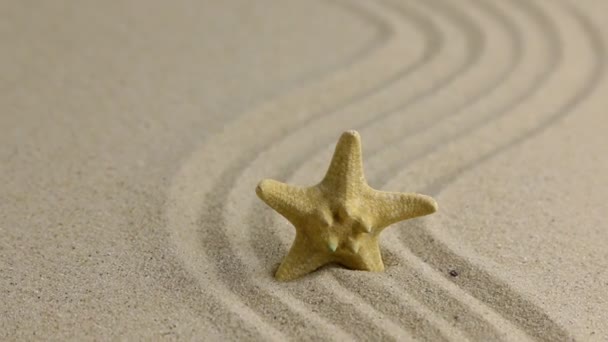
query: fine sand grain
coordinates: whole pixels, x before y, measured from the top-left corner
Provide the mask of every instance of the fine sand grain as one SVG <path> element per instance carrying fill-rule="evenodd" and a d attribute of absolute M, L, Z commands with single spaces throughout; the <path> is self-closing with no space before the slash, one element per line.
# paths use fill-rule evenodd
<path fill-rule="evenodd" d="M 43 3 L 7 2 L 0 4 L 0 327 L 0 340 L 352 340 L 607 341 L 608 337 L 608 26 L 608 3 L 601 1 L 480 0 L 282 1 L 59 1 Z M 365 172 L 371 186 L 384 190 L 426 193 L 438 200 L 440 211 L 433 215 L 396 224 L 383 233 L 381 240 L 386 272 L 369 273 L 328 266 L 294 282 L 278 283 L 272 276 L 294 239 L 294 227 L 255 197 L 256 182 L 266 177 L 301 185 L 313 185 L 322 179 L 339 135 L 350 128 L 362 135 Z"/>

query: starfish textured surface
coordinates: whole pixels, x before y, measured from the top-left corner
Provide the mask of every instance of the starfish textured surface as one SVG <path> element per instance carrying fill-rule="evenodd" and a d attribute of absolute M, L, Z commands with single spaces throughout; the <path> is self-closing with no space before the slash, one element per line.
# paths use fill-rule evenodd
<path fill-rule="evenodd" d="M 373 271 L 383 271 L 384 267 L 378 243 L 379 236 L 383 229 L 396 222 L 433 213 L 437 210 L 437 204 L 431 197 L 419 194 L 378 191 L 368 185 L 364 176 L 360 135 L 354 130 L 343 133 L 338 142 L 327 173 L 320 183 L 311 187 L 302 187 L 290 185 L 273 180 L 262 180 L 256 188 L 256 193 L 264 202 L 283 216 L 296 227 L 296 235 L 295 240 L 288 254 L 279 267 L 275 275 L 278 280 L 285 281 L 293 280 L 311 272 L 328 263 L 338 263 L 350 269 Z"/>

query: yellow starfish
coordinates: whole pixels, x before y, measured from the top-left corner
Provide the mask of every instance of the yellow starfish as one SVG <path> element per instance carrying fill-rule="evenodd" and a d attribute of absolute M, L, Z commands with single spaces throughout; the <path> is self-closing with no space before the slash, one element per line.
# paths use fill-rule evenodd
<path fill-rule="evenodd" d="M 295 240 L 289 252 L 277 270 L 275 277 L 281 281 L 293 280 L 313 271 L 326 264 L 335 262 L 352 269 L 383 272 L 384 268 L 378 243 L 379 234 L 388 226 L 399 221 L 433 213 L 437 210 L 437 203 L 431 197 L 413 193 L 402 193 L 378 191 L 368 186 L 363 173 L 361 142 L 358 132 L 352 130 L 343 133 L 338 142 L 329 168 L 323 180 L 317 185 L 310 187 L 299 187 L 267 179 L 260 182 L 256 189 L 257 195 L 267 204 L 292 223 L 296 229 Z"/>

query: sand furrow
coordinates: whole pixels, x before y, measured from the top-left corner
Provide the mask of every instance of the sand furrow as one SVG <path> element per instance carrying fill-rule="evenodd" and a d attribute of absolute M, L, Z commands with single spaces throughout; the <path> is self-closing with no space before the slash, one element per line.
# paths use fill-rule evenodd
<path fill-rule="evenodd" d="M 461 162 L 464 166 L 454 167 L 455 171 L 447 175 L 438 177 L 436 181 L 426 187 L 426 191 L 438 193 L 459 175 L 500 153 L 538 134 L 560 118 L 568 114 L 584 97 L 589 95 L 603 75 L 603 63 L 604 53 L 601 40 L 590 22 L 579 12 L 573 9 L 567 11 L 572 15 L 570 19 L 563 18 L 565 12 L 558 13 L 553 9 L 544 8 L 551 20 L 570 24 L 560 30 L 548 21 L 552 31 L 559 31 L 564 52 L 564 64 L 576 63 L 580 64 L 581 60 L 592 59 L 591 63 L 583 63 L 583 65 L 592 65 L 580 74 L 577 69 L 576 75 L 564 72 L 557 75 L 545 88 L 563 86 L 565 78 L 572 84 L 570 94 L 566 101 L 559 101 L 557 107 L 546 104 L 542 107 L 532 100 L 530 104 L 520 102 L 517 107 L 534 106 L 538 112 L 536 120 L 529 120 L 533 114 L 523 115 L 529 113 L 525 108 L 517 108 L 510 116 L 499 119 L 485 127 L 485 133 L 471 134 L 458 141 L 458 146 L 482 146 L 471 141 L 492 141 L 489 137 L 495 137 L 498 128 L 501 133 L 505 132 L 503 125 L 517 125 L 518 128 L 508 130 L 514 135 L 509 135 L 481 150 L 485 152 L 468 157 L 463 148 L 448 146 L 441 151 L 452 155 L 459 150 L 462 155 Z M 427 232 L 418 222 L 415 229 L 401 233 L 402 240 L 414 253 L 440 271 L 445 275 L 448 267 L 457 268 L 464 271 L 467 276 L 455 278 L 446 277 L 488 305 L 536 338 L 547 340 L 566 340 L 570 338 L 565 330 L 556 324 L 538 307 L 510 288 L 503 281 L 488 273 L 481 266 L 471 264 L 471 258 L 460 257 L 437 238 L 440 227 L 436 224 L 430 226 L 432 234 Z M 406 172 L 402 172 L 391 182 L 394 186 Z M 433 179 L 432 175 L 426 174 L 420 178 Z M 411 168 L 422 167 L 418 163 L 414 163 Z M 464 251 L 466 247 L 458 249 Z"/>
<path fill-rule="evenodd" d="M 455 133 L 466 134 L 473 126 L 477 127 L 499 115 L 507 113 L 509 108 L 522 101 L 545 82 L 551 73 L 556 67 L 559 60 L 559 52 L 555 47 L 555 37 L 550 36 L 549 51 L 543 51 L 541 47 L 545 45 L 544 36 L 540 39 L 531 37 L 537 35 L 534 22 L 543 20 L 535 15 L 531 15 L 532 27 L 521 27 L 503 13 L 517 14 L 509 8 L 495 8 L 496 5 L 479 0 L 477 4 L 493 14 L 494 18 L 506 27 L 514 43 L 509 50 L 514 54 L 511 66 L 505 69 L 499 81 L 488 86 L 473 97 L 468 98 L 459 105 L 453 106 L 443 106 L 435 110 L 441 111 L 443 120 L 435 121 L 419 130 L 383 141 L 374 148 L 369 148 L 368 169 L 371 173 L 370 182 L 375 183 L 387 178 L 412 161 L 412 157 L 406 154 L 415 152 L 417 157 L 423 157 L 431 149 L 442 145 L 437 140 L 437 131 L 441 131 L 448 135 L 448 141 Z M 523 47 L 523 31 L 525 31 L 527 45 L 525 51 Z M 401 111 L 416 113 L 415 109 L 405 108 Z M 528 44 L 532 40 L 536 40 L 539 44 Z M 491 56 L 488 63 L 495 61 Z M 423 112 L 431 110 L 422 107 Z M 405 158 L 401 151 L 405 151 Z M 479 68 L 483 71 L 488 69 Z"/>
<path fill-rule="evenodd" d="M 562 338 L 567 338 L 562 329 L 558 327 L 544 315 L 544 313 L 529 303 L 525 303 L 519 302 L 523 306 L 518 310 L 520 315 L 520 316 L 513 315 L 513 312 L 510 312 L 511 315 L 506 317 L 514 321 L 519 320 L 522 324 L 521 313 L 524 310 L 529 312 L 527 316 L 535 318 L 531 321 L 526 321 L 527 326 L 523 326 L 525 330 L 532 335 L 534 335 L 539 338 L 541 333 L 542 333 L 544 337 L 547 337 L 547 330 L 551 331 L 551 338 L 558 337 Z M 503 284 L 494 287 L 495 291 L 491 291 L 492 295 L 488 295 L 484 296 L 485 301 L 491 299 L 496 302 L 496 297 L 492 296 L 501 291 L 504 293 L 505 286 Z M 587 87 L 583 87 L 580 91 L 581 94 L 587 94 L 591 91 Z M 597 37 L 596 41 L 592 41 L 590 45 L 593 46 L 599 46 Z M 411 242 L 411 245 L 417 245 L 421 242 L 419 240 L 415 242 Z M 519 295 L 511 293 L 513 298 L 519 298 Z M 444 275 L 447 270 L 444 263 L 443 267 Z M 591 85 L 596 82 L 591 81 L 593 82 L 587 83 L 587 86 Z M 493 287 L 490 285 L 486 284 L 485 287 Z M 572 98 L 577 99 L 579 98 L 576 95 Z M 512 339 L 513 337 L 512 333 L 509 335 Z M 446 134 L 443 134 L 442 137 L 446 137 Z M 566 107 L 570 107 L 569 103 Z M 445 262 L 448 260 L 441 260 Z M 510 309 L 513 311 L 518 311 L 516 310 Z M 542 125 L 537 128 L 538 130 Z M 390 174 L 390 170 L 388 173 Z"/>
<path fill-rule="evenodd" d="M 508 70 L 511 69 L 514 63 L 510 62 L 509 62 L 505 64 L 510 65 L 504 69 Z M 314 168 L 306 168 L 306 170 L 304 171 L 309 171 Z M 497 82 L 499 83 L 502 76 L 497 78 L 500 80 Z M 300 172 L 305 175 L 307 172 Z M 307 158 L 302 158 L 303 160 L 307 160 Z M 309 172 L 310 174 L 314 174 L 314 172 Z M 254 220 L 253 216 L 250 220 Z M 282 175 L 283 178 L 286 175 Z M 280 153 L 277 153 L 277 157 L 279 154 Z M 454 335 L 454 333 L 450 334 L 453 335 Z M 492 60 L 490 57 L 490 61 Z M 503 74 L 504 76 L 504 72 L 503 70 Z M 296 176 L 295 178 L 297 178 Z M 384 303 L 383 301 L 382 303 Z M 411 311 L 410 309 L 409 311 Z"/>
<path fill-rule="evenodd" d="M 275 102 L 245 117 L 246 119 L 233 123 L 236 132 L 241 127 L 247 127 L 247 122 L 273 117 L 280 118 L 283 111 L 300 112 L 304 109 L 314 113 L 314 107 L 321 109 L 334 103 L 358 97 L 374 90 L 376 80 L 389 79 L 408 71 L 402 68 L 403 62 L 394 60 L 393 69 L 387 60 L 391 60 L 392 56 L 411 56 L 411 43 L 415 37 L 411 37 L 408 43 L 397 40 L 375 52 L 372 58 L 365 60 L 352 68 L 347 68 L 330 79 Z M 199 153 L 203 160 L 201 164 L 197 163 L 186 164 L 177 177 L 172 188 L 171 198 L 176 198 L 174 207 L 169 207 L 167 214 L 170 228 L 174 238 L 182 254 L 182 258 L 190 270 L 205 283 L 213 284 L 211 277 L 215 267 L 206 262 L 197 242 L 201 234 L 198 224 L 200 216 L 198 212 L 210 191 L 196 191 L 188 193 L 189 184 L 215 185 L 218 178 L 225 170 L 221 167 L 227 160 L 214 160 L 213 148 L 205 148 Z M 348 84 L 351 76 L 353 80 L 361 79 L 361 72 L 365 72 L 367 81 L 363 85 L 363 92 L 352 88 L 337 88 L 341 84 Z M 243 135 L 237 136 L 218 135 L 217 143 L 225 149 L 230 146 L 241 149 L 242 145 L 237 146 L 229 141 L 232 139 L 243 139 Z M 233 298 L 231 293 L 220 288 L 221 298 L 227 306 L 236 306 L 235 314 L 241 315 L 237 299 L 226 300 L 225 298 Z M 219 169 L 203 174 L 198 172 L 201 166 L 217 165 Z M 344 335 L 339 329 L 331 328 L 334 337 Z M 255 135 L 250 135 L 252 141 L 259 142 Z M 315 319 L 311 316 L 310 321 L 315 325 Z M 276 129 L 281 132 L 281 126 L 277 124 Z M 286 124 L 298 124 L 297 120 Z M 231 132 L 229 124 L 225 132 Z M 208 210 L 213 212 L 213 206 L 209 206 Z M 324 322 L 317 322 L 322 327 Z M 330 92 L 332 97 L 326 96 Z M 398 31 L 403 29 L 397 26 Z M 329 332 L 324 333 L 329 337 Z M 314 330 L 308 329 L 314 334 Z M 313 102 L 316 106 L 311 106 Z M 341 98 L 340 93 L 344 94 Z"/>
<path fill-rule="evenodd" d="M 391 332 L 391 334 L 397 333 L 396 338 L 402 337 L 403 333 L 400 329 L 383 329 L 379 331 L 370 327 L 369 329 L 365 329 L 366 319 L 361 320 L 360 318 L 353 323 L 359 322 L 360 331 L 370 334 L 376 334 L 374 335 L 382 334 L 382 330 Z M 248 241 L 246 241 L 239 243 L 242 239 L 238 234 L 231 235 L 233 244 L 244 246 L 236 252 L 241 252 L 241 254 L 246 254 L 240 259 L 251 262 L 251 258 L 247 256 L 247 253 L 243 253 Z M 225 215 L 228 221 L 226 226 L 228 230 L 235 229 L 242 229 L 243 225 L 239 223 L 234 223 L 234 219 L 239 219 L 237 212 L 231 214 Z M 333 298 L 328 298 L 321 308 L 331 308 L 331 310 L 335 310 L 344 304 L 339 301 L 337 301 Z M 242 208 L 238 201 L 238 197 L 233 200 L 228 200 L 228 203 L 236 208 Z M 420 61 L 423 62 L 427 59 L 428 53 L 425 53 Z M 331 319 L 331 312 L 325 312 L 325 316 Z M 380 322 L 382 326 L 390 325 L 390 322 Z M 238 193 L 237 189 L 241 188 L 235 185 L 233 193 Z M 429 49 L 436 49 L 436 45 L 431 45 Z M 249 267 L 247 268 L 261 269 L 252 264 L 253 267 Z M 260 281 L 267 281 L 266 277 L 257 280 Z M 433 28 L 431 27 L 426 27 L 428 32 L 429 28 L 432 32 Z M 280 291 L 280 289 L 275 289 L 274 292 Z M 366 317 L 370 317 L 368 313 Z"/>
<path fill-rule="evenodd" d="M 429 339 L 438 338 L 442 336 L 458 336 L 459 332 L 442 321 L 453 312 L 439 313 L 435 311 L 429 311 L 428 307 L 436 311 L 439 307 L 434 305 L 433 301 L 429 300 L 428 293 L 420 292 L 420 283 L 416 283 L 414 294 L 405 292 L 400 287 L 383 300 L 383 304 L 397 300 L 401 300 L 409 305 L 398 304 L 396 311 L 392 311 L 384 307 L 382 313 L 374 313 L 377 309 L 373 299 L 379 299 L 364 292 L 371 287 L 363 287 L 364 294 L 354 295 L 346 288 L 356 282 L 357 276 L 347 275 L 343 276 L 339 270 L 338 284 L 335 284 L 335 280 L 328 278 L 322 274 L 311 278 L 318 282 L 320 278 L 326 284 L 322 286 L 305 280 L 306 291 L 295 287 L 287 287 L 286 291 L 272 283 L 268 281 L 268 272 L 256 273 L 255 267 L 260 267 L 263 263 L 279 259 L 282 251 L 273 250 L 269 252 L 267 242 L 288 241 L 285 237 L 279 238 L 273 236 L 265 242 L 256 242 L 257 245 L 251 246 L 247 245 L 248 234 L 277 234 L 272 231 L 268 232 L 264 231 L 267 225 L 276 225 L 272 219 L 255 219 L 252 209 L 259 208 L 255 203 L 248 215 L 242 216 L 238 214 L 244 206 L 252 206 L 246 202 L 252 199 L 239 199 L 237 194 L 241 191 L 246 190 L 248 185 L 257 179 L 260 174 L 270 174 L 280 167 L 278 162 L 285 162 L 276 159 L 273 155 L 281 156 L 283 150 L 294 149 L 296 143 L 305 138 L 307 132 L 321 130 L 325 127 L 335 127 L 334 120 L 338 121 L 342 115 L 347 115 L 345 110 L 335 112 L 330 116 L 321 117 L 317 120 L 309 122 L 304 128 L 282 139 L 280 147 L 261 148 L 262 155 L 250 163 L 243 161 L 238 165 L 250 165 L 243 171 L 239 170 L 239 166 L 227 170 L 227 176 L 220 178 L 215 185 L 215 190 L 222 188 L 232 188 L 231 193 L 226 202 L 218 201 L 216 205 L 208 207 L 210 215 L 223 212 L 223 217 L 227 220 L 222 224 L 227 230 L 227 245 L 213 247 L 212 255 L 221 255 L 224 260 L 216 259 L 216 262 L 222 263 L 226 267 L 238 267 L 239 272 L 253 280 L 245 279 L 244 283 L 230 285 L 232 291 L 239 293 L 242 300 L 253 295 L 257 297 L 268 291 L 277 292 L 283 292 L 277 297 L 286 303 L 293 300 L 292 295 L 304 305 L 289 305 L 284 317 L 291 317 L 295 313 L 306 319 L 310 319 L 316 315 L 310 308 L 319 307 L 322 312 L 318 313 L 321 320 L 317 319 L 317 323 L 327 320 L 332 321 L 331 311 L 342 307 L 344 311 L 354 311 L 352 319 L 356 322 L 368 321 L 361 326 L 367 331 L 362 337 L 381 336 L 393 338 L 402 338 L 413 332 L 414 337 Z M 403 159 L 390 156 L 399 154 L 396 150 L 383 150 L 380 144 L 376 144 L 376 150 L 383 160 L 405 160 L 409 162 L 414 162 L 414 166 L 420 163 L 424 165 L 428 162 L 424 157 L 427 153 L 431 155 L 440 154 L 436 150 L 444 151 L 439 143 L 431 144 L 433 137 L 445 132 L 449 133 L 442 144 L 453 140 L 457 141 L 471 131 L 475 131 L 493 123 L 498 116 L 508 114 L 527 99 L 530 92 L 522 91 L 519 96 L 510 99 L 503 105 L 500 100 L 485 100 L 494 104 L 499 101 L 499 107 L 489 110 L 483 101 L 492 93 L 496 94 L 501 86 L 505 88 L 516 87 L 523 78 L 507 77 L 518 64 L 515 57 L 511 57 L 499 77 L 493 77 L 489 86 L 483 87 L 481 91 L 477 88 L 471 88 L 470 92 L 454 105 L 448 106 L 443 102 L 443 107 L 435 107 L 427 105 L 425 99 L 437 91 L 432 88 L 427 88 L 402 104 L 397 109 L 379 110 L 387 115 L 382 124 L 378 124 L 378 118 L 383 119 L 382 114 L 372 118 L 366 118 L 363 112 L 367 106 L 378 105 L 378 102 L 370 101 L 357 104 L 357 108 L 362 114 L 362 128 L 372 133 L 384 124 L 394 128 L 398 128 L 408 121 L 391 114 L 395 112 L 407 112 L 412 108 L 427 113 L 433 114 L 439 112 L 445 115 L 447 107 L 456 108 L 460 118 L 450 117 L 436 127 L 422 132 L 421 136 L 416 138 L 423 138 L 424 144 L 421 149 L 416 149 L 417 154 L 413 157 Z M 465 287 L 465 292 L 461 292 L 462 284 L 457 284 L 461 287 L 454 287 L 437 275 L 421 275 L 421 270 L 428 269 L 425 263 L 418 259 L 419 265 L 415 266 L 417 277 L 425 277 L 430 280 L 424 280 L 423 284 L 435 286 L 434 292 L 440 293 L 439 298 L 449 299 L 454 303 L 449 308 L 465 309 L 464 315 L 467 320 L 457 328 L 469 333 L 476 332 L 470 336 L 478 338 L 505 337 L 505 333 L 518 334 L 517 327 L 522 327 L 526 333 L 538 337 L 530 327 L 513 322 L 515 326 L 510 325 L 501 320 L 502 318 L 496 315 L 493 310 L 503 315 L 504 311 L 486 302 L 488 297 L 472 294 L 479 302 L 462 306 L 461 302 L 470 301 L 472 297 L 467 297 L 471 291 Z M 549 77 L 557 62 L 559 54 L 550 54 L 546 58 L 550 61 L 547 65 L 534 73 L 531 81 L 524 78 L 528 89 L 538 88 Z M 451 74 L 442 82 L 443 86 L 448 86 L 452 82 L 457 82 L 460 77 L 467 77 L 469 73 L 462 76 L 459 74 L 477 64 L 484 63 L 479 54 L 477 57 L 464 59 L 472 64 Z M 372 172 L 370 178 L 380 181 L 402 169 L 402 163 L 390 163 L 390 167 Z M 270 297 L 266 297 L 266 304 L 260 304 L 256 301 L 256 312 L 275 312 L 279 307 Z M 335 298 L 326 298 L 330 303 L 320 303 L 312 297 L 314 293 L 329 288 L 333 291 Z M 551 328 L 553 336 L 566 337 L 558 327 L 552 327 L 550 319 L 543 317 L 537 319 L 543 326 Z M 383 92 L 400 90 L 399 78 L 384 85 L 388 89 L 372 95 L 381 97 Z M 480 331 L 478 324 L 485 325 L 481 318 L 490 319 L 493 327 L 500 325 L 503 329 L 496 331 L 492 328 Z M 398 132 L 394 131 L 385 139 L 400 146 L 413 139 L 404 140 L 396 138 Z M 397 280 L 390 280 L 385 283 L 378 282 L 373 279 L 368 283 L 377 283 L 378 288 L 386 288 L 392 286 L 399 286 Z M 420 253 L 416 253 L 417 256 L 408 256 L 399 252 L 390 252 L 399 258 L 411 262 L 416 260 Z M 533 6 L 524 4 L 522 6 L 528 6 L 529 13 L 542 23 L 543 12 L 535 12 Z M 244 236 L 239 236 L 238 228 L 252 221 L 254 222 Z M 319 160 L 324 159 L 315 157 L 316 161 L 311 162 L 311 166 L 300 170 L 304 174 L 310 169 L 318 169 Z M 410 317 L 386 318 L 385 316 L 393 314 L 396 312 L 411 312 Z M 434 242 L 441 246 L 439 255 L 446 254 L 453 257 L 450 251 L 440 242 Z M 483 81 L 483 76 L 477 76 L 477 81 L 474 77 L 461 83 L 474 83 L 478 84 Z M 547 42 L 552 43 L 550 23 L 545 26 L 545 36 L 550 38 Z M 211 203 L 217 199 L 216 191 L 208 191 Z M 461 22 L 457 25 L 471 28 L 464 17 L 460 17 Z M 484 8 L 485 12 L 492 13 L 492 6 L 482 4 L 479 9 Z M 429 126 L 430 121 L 418 121 L 419 127 Z M 530 315 L 543 316 L 542 310 L 532 307 L 536 312 Z M 479 313 L 484 311 L 483 303 L 489 306 L 491 312 Z M 468 31 L 468 38 L 476 35 L 474 26 L 472 31 Z M 504 27 L 509 27 L 509 20 L 500 21 Z M 423 236 L 414 241 L 420 242 L 429 242 Z M 328 304 L 333 309 L 329 311 L 324 311 L 323 306 Z M 298 160 L 305 161 L 309 159 L 305 156 L 297 156 Z M 455 260 L 467 263 L 463 258 L 455 256 Z M 515 293 L 508 293 L 516 299 L 522 297 Z M 411 86 L 404 85 L 404 91 L 411 91 Z M 524 302 L 523 304 L 527 309 L 531 308 L 530 303 Z M 408 79 L 417 76 L 411 70 Z M 398 325 L 403 325 L 409 332 L 401 330 Z M 331 134 L 323 134 L 328 137 L 321 141 L 330 140 Z M 294 169 L 293 164 L 288 164 L 287 169 L 290 170 Z M 431 266 L 438 268 L 438 263 L 430 262 Z M 493 279 L 494 283 L 504 290 L 498 281 Z M 381 319 L 374 319 L 376 314 L 382 314 Z M 421 328 L 424 332 L 421 336 L 416 328 Z M 482 115 L 483 109 L 492 115 Z M 470 327 L 465 326 L 472 321 L 476 323 Z M 439 13 L 447 7 L 440 5 Z M 424 255 L 425 262 L 428 262 L 428 253 Z M 385 97 L 394 99 L 395 95 L 387 95 Z M 507 315 L 506 319 L 513 321 L 513 317 Z M 230 179 L 234 175 L 238 175 L 235 181 Z M 357 113 L 356 110 L 353 116 L 348 117 L 350 121 Z M 228 277 L 225 281 L 230 282 L 233 278 Z M 250 259 L 253 254 L 259 259 Z M 514 38 L 515 46 L 520 43 Z M 411 249 L 415 252 L 420 252 L 419 246 L 417 250 Z M 471 40 L 480 42 L 479 38 Z M 518 55 L 516 47 L 514 56 Z M 396 179 L 405 173 L 401 172 Z M 478 46 L 472 50 L 480 50 Z M 460 116 L 460 112 L 468 111 Z M 241 124 L 237 120 L 234 125 Z M 387 331 L 391 331 L 388 335 L 384 335 Z M 324 157 L 325 153 L 317 154 Z M 270 159 L 274 163 L 267 163 Z M 537 58 L 539 54 L 533 53 Z M 218 242 L 209 241 L 210 244 Z M 277 138 L 271 141 L 277 142 Z M 442 175 L 436 177 L 442 179 Z M 488 31 L 487 26 L 483 28 Z M 237 250 L 235 255 L 233 249 Z M 389 245 L 394 248 L 394 244 Z M 423 302 L 418 302 L 421 298 Z M 342 316 L 341 321 L 345 321 Z M 496 335 L 497 331 L 501 335 Z M 201 219 L 205 218 L 204 214 Z M 331 330 L 330 326 L 326 327 Z"/>
<path fill-rule="evenodd" d="M 252 163 L 252 167 L 251 165 L 250 169 L 257 170 L 263 169 L 263 165 L 258 165 L 262 162 L 269 159 L 274 160 L 275 158 L 270 157 L 267 159 L 259 159 L 253 162 Z M 444 335 L 449 336 L 457 336 L 458 334 L 459 333 L 449 329 L 443 329 Z M 299 137 L 289 136 L 292 142 L 298 143 L 296 142 L 301 139 L 298 138 Z M 235 207 L 242 208 L 241 202 L 236 202 L 234 204 Z M 255 223 L 256 218 L 246 218 L 248 219 L 242 221 L 250 222 L 253 220 Z M 242 226 L 244 223 L 239 224 L 235 222 L 234 226 L 237 227 Z M 422 97 L 427 95 L 428 91 L 420 94 L 421 98 Z M 412 328 L 411 324 L 404 324 L 410 328 Z M 247 184 L 251 182 L 249 179 L 248 181 L 244 182 L 244 184 Z M 238 189 L 240 188 L 237 184 L 234 189 Z M 257 230 L 254 225 L 254 228 L 252 230 L 257 232 Z M 331 119 L 338 120 L 340 119 L 339 118 L 333 118 Z M 353 116 L 352 116 L 348 119 L 353 120 Z M 310 128 L 307 130 L 312 130 L 316 128 Z M 454 77 L 453 74 L 452 75 L 447 77 Z M 462 72 L 460 68 L 458 72 Z M 275 169 L 277 167 L 273 165 L 272 165 Z M 421 76 L 427 76 L 423 74 L 422 74 Z M 285 158 L 278 158 L 279 160 Z M 415 324 L 414 326 L 414 330 L 416 328 Z M 448 325 L 444 325 L 445 328 Z M 245 240 L 247 239 L 243 238 L 241 238 Z M 446 81 L 448 80 L 446 77 Z M 304 130 L 305 134 L 306 130 Z M 281 153 L 279 154 L 283 154 L 285 153 Z M 317 124 L 316 121 L 315 124 Z M 417 324 L 420 325 L 420 323 Z M 275 152 L 277 151 L 272 151 Z M 247 178 L 249 177 L 244 177 Z M 242 242 L 245 243 L 247 242 Z M 411 311 L 413 310 L 408 310 Z M 236 201 L 236 197 L 235 200 Z"/>
<path fill-rule="evenodd" d="M 538 75 L 533 82 L 526 82 L 531 84 L 529 86 L 532 90 L 539 86 L 547 77 L 555 66 L 558 59 L 558 57 L 554 57 L 553 53 L 554 52 L 550 52 L 549 56 L 553 57 L 553 62 L 547 63 L 548 67 L 542 68 L 538 68 L 542 71 Z M 506 112 L 509 107 L 513 102 L 517 102 L 517 99 L 513 100 L 502 112 Z M 510 336 L 513 336 L 513 332 L 511 332 Z M 542 59 L 541 62 L 545 62 Z M 500 322 L 500 319 L 497 320 Z M 524 92 L 521 93 L 524 94 Z M 541 22 L 542 24 L 542 19 Z"/>
<path fill-rule="evenodd" d="M 494 92 L 495 98 L 490 97 L 485 100 L 498 105 L 498 109 L 488 110 L 488 106 L 480 103 L 467 107 L 466 112 L 443 121 L 432 130 L 424 131 L 419 135 L 408 137 L 398 144 L 400 151 L 407 151 L 406 146 L 412 145 L 415 140 L 415 145 L 421 149 L 415 149 L 416 157 L 409 156 L 408 152 L 401 152 L 396 148 L 385 149 L 373 156 L 371 160 L 399 160 L 398 166 L 381 169 L 370 177 L 370 181 L 380 183 L 397 170 L 414 162 L 418 158 L 425 156 L 430 150 L 425 148 L 425 144 L 432 149 L 439 149 L 442 145 L 436 141 L 436 136 L 440 136 L 444 139 L 450 137 L 451 132 L 456 131 L 458 136 L 467 134 L 471 131 L 487 122 L 507 113 L 509 109 L 529 96 L 543 83 L 555 68 L 559 59 L 559 53 L 556 49 L 555 38 L 546 40 L 544 35 L 538 39 L 538 46 L 542 48 L 544 39 L 549 43 L 547 56 L 554 57 L 548 64 L 543 58 L 533 63 L 528 63 L 528 68 L 522 67 L 521 72 L 524 76 L 533 75 L 532 81 L 527 77 L 520 78 L 512 77 L 503 86 L 508 89 L 509 87 L 522 89 L 520 93 L 503 105 L 504 100 L 500 99 L 501 92 Z M 464 292 L 453 289 L 452 293 L 463 302 L 467 302 L 469 306 L 475 306 L 475 311 L 480 313 L 496 327 L 501 327 L 502 335 L 521 341 L 524 337 L 516 337 L 518 333 L 515 328 L 480 303 L 472 302 L 470 297 L 465 301 L 461 299 Z M 389 240 L 386 245 L 391 253 L 404 257 L 407 252 Z M 532 22 L 543 22 L 543 18 L 533 11 Z M 421 259 L 415 258 L 406 258 L 410 264 L 414 262 L 423 263 Z M 544 54 L 527 50 L 527 54 L 538 56 Z M 476 327 L 471 327 L 469 331 L 474 331 L 478 334 L 483 332 Z M 460 310 L 457 305 L 450 305 L 446 308 L 455 308 L 456 312 Z M 526 30 L 528 34 L 528 41 L 534 31 Z M 537 68 L 538 72 L 527 72 L 526 68 L 531 71 Z M 411 182 L 411 186 L 416 186 L 416 182 Z M 467 128 L 467 123 L 474 123 Z M 442 286 L 446 288 L 445 280 Z M 440 278 L 434 277 L 435 282 Z M 521 86 L 517 85 L 519 79 Z M 461 319 L 462 323 L 468 321 Z M 509 84 L 510 80 L 516 81 Z"/>

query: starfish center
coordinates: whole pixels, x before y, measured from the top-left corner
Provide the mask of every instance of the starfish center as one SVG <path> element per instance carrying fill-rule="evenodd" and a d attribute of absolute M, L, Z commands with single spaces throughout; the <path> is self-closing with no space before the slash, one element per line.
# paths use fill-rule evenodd
<path fill-rule="evenodd" d="M 359 249 L 361 245 L 361 241 L 369 232 L 365 225 L 356 216 L 351 214 L 345 207 L 341 207 L 336 210 L 333 210 L 331 215 L 332 219 L 326 226 L 326 231 L 327 235 L 326 240 L 327 246 L 330 252 L 339 254 L 346 253 L 358 253 Z"/>

